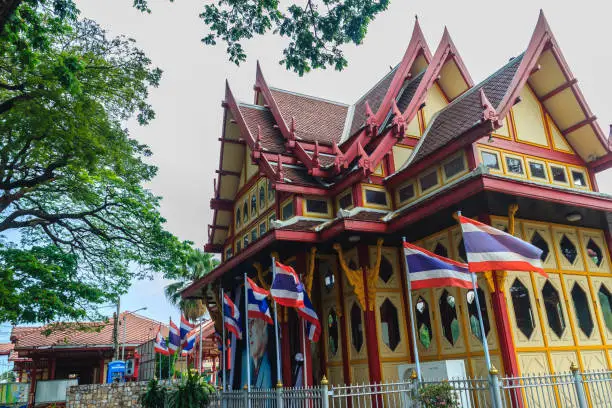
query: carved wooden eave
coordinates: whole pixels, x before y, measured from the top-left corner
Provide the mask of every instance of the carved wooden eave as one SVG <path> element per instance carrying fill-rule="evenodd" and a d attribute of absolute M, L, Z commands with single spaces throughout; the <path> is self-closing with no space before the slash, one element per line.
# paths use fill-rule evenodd
<path fill-rule="evenodd" d="M 562 98 L 570 92 L 571 99 L 577 103 L 582 113 L 581 117 L 573 123 L 568 123 L 564 126 L 558 126 L 572 148 L 590 167 L 595 168 L 599 171 L 612 166 L 612 161 L 609 157 L 612 150 L 602 130 L 591 111 L 578 85 L 578 81 L 573 75 L 542 11 L 540 11 L 539 18 L 530 41 L 508 91 L 500 103 L 497 109 L 500 118 L 505 118 L 514 104 L 525 85 L 529 83 L 539 99 L 556 124 L 563 118 L 568 116 L 549 108 L 556 98 Z M 543 78 L 551 78 L 546 69 L 560 69 L 564 80 L 551 89 L 547 89 L 543 92 L 538 92 L 538 82 Z M 541 64 L 540 60 L 548 51 L 553 55 L 552 63 L 547 66 Z M 572 132 L 580 132 L 586 129 L 587 133 L 578 135 L 572 138 Z M 586 150 L 580 147 L 587 146 L 586 138 L 593 138 L 587 143 L 591 144 Z"/>

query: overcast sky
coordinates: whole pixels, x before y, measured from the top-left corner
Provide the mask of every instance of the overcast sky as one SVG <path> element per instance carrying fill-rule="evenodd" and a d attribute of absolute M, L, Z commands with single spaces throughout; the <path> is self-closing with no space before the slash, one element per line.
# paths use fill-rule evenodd
<path fill-rule="evenodd" d="M 135 38 L 138 44 L 164 73 L 160 87 L 150 94 L 157 117 L 148 127 L 129 126 L 133 136 L 150 145 L 154 153 L 152 161 L 159 167 L 159 173 L 151 187 L 156 194 L 163 196 L 162 213 L 168 220 L 168 229 L 180 238 L 193 241 L 201 248 L 205 242 L 207 226 L 211 221 L 210 201 L 215 171 L 218 166 L 224 84 L 226 77 L 238 99 L 252 103 L 256 61 L 260 59 L 265 77 L 271 85 L 351 104 L 402 58 L 417 15 L 430 48 L 434 52 L 446 25 L 473 79 L 478 82 L 525 49 L 542 8 L 590 106 L 607 135 L 612 116 L 610 67 L 612 63 L 612 47 L 608 47 L 610 2 L 587 0 L 579 2 L 518 0 L 503 3 L 479 0 L 447 1 L 418 1 L 392 0 L 389 9 L 374 21 L 362 46 L 345 48 L 350 65 L 341 73 L 331 70 L 314 72 L 301 78 L 278 65 L 285 40 L 271 36 L 259 37 L 245 44 L 249 60 L 238 68 L 227 60 L 223 45 L 212 47 L 200 43 L 206 29 L 198 16 L 205 2 L 189 0 L 150 0 L 153 11 L 150 15 L 142 14 L 131 7 L 132 0 L 76 0 L 83 17 L 94 19 L 113 34 L 123 34 Z M 162 288 L 165 282 L 158 280 L 136 283 L 122 302 L 127 311 L 147 306 L 146 316 L 166 321 L 169 315 L 178 316 L 163 298 Z M 601 191 L 612 192 L 612 173 L 598 178 Z"/>

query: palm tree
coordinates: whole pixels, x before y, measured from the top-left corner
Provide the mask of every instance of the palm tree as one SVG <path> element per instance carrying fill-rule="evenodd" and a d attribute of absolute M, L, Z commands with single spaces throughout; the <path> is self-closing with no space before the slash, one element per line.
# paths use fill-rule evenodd
<path fill-rule="evenodd" d="M 212 254 L 206 253 L 198 249 L 194 249 L 183 266 L 181 272 L 181 279 L 166 286 L 164 290 L 167 299 L 181 310 L 187 319 L 196 322 L 206 311 L 206 307 L 201 299 L 183 299 L 180 292 L 193 282 L 202 278 L 219 264 L 218 260 L 214 258 Z"/>

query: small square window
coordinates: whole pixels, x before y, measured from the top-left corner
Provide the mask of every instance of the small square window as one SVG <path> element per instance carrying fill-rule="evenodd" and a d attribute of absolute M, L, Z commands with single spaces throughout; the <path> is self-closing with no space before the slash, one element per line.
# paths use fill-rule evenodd
<path fill-rule="evenodd" d="M 367 203 L 383 206 L 387 206 L 388 204 L 387 199 L 387 195 L 385 191 L 369 189 L 365 189 L 365 198 Z"/>
<path fill-rule="evenodd" d="M 487 168 L 496 170 L 500 170 L 499 154 L 495 153 L 486 151 L 482 151 L 481 154 L 482 159 L 483 163 Z"/>
<path fill-rule="evenodd" d="M 225 255 L 225 260 L 226 260 L 232 257 L 232 249 L 233 248 L 230 247 L 226 248 Z"/>
<path fill-rule="evenodd" d="M 349 190 L 349 192 L 343 195 L 338 201 L 338 206 L 343 209 L 347 209 L 353 206 L 353 199 L 352 194 Z"/>
<path fill-rule="evenodd" d="M 463 155 L 459 155 L 454 158 L 446 162 L 443 166 L 444 172 L 446 179 L 450 179 L 456 175 L 464 171 L 465 169 L 465 163 Z"/>
<path fill-rule="evenodd" d="M 326 200 L 308 199 L 306 201 L 306 210 L 308 213 L 327 214 L 328 212 L 328 204 Z"/>
<path fill-rule="evenodd" d="M 399 200 L 400 202 L 404 202 L 409 200 L 415 197 L 415 187 L 414 183 L 411 183 L 399 189 Z"/>
<path fill-rule="evenodd" d="M 504 157 L 506 161 L 507 171 L 510 173 L 518 175 L 523 175 L 524 173 L 523 162 L 521 158 L 509 156 Z"/>
<path fill-rule="evenodd" d="M 545 164 L 541 162 L 531 161 L 528 162 L 529 166 L 529 170 L 531 175 L 531 177 L 541 179 L 547 180 L 547 176 L 545 166 Z"/>
<path fill-rule="evenodd" d="M 575 187 L 583 187 L 581 188 L 588 187 L 588 186 L 584 172 L 576 170 L 571 170 L 572 180 Z"/>
<path fill-rule="evenodd" d="M 419 178 L 420 186 L 422 192 L 426 191 L 434 187 L 438 184 L 438 178 L 437 169 L 436 169 L 427 174 L 424 175 Z"/>
<path fill-rule="evenodd" d="M 286 220 L 294 216 L 293 200 L 290 200 L 289 202 L 282 207 L 281 215 L 283 220 Z"/>
<path fill-rule="evenodd" d="M 261 223 L 259 227 L 259 235 L 260 237 L 266 233 L 267 229 L 266 223 L 265 221 Z"/>
<path fill-rule="evenodd" d="M 553 165 L 550 166 L 553 181 L 560 183 L 566 184 L 568 183 L 566 170 L 564 167 Z"/>

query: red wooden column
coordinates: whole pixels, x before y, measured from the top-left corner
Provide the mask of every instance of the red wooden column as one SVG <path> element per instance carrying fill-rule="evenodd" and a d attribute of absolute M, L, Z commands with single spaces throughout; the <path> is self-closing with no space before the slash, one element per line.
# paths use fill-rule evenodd
<path fill-rule="evenodd" d="M 341 345 L 342 355 L 343 377 L 345 384 L 350 384 L 351 380 L 350 375 L 350 364 L 348 351 L 349 345 L 346 314 L 344 296 L 344 290 L 342 274 L 342 270 L 338 262 L 337 268 L 338 274 L 336 282 L 341 310 L 337 311 L 340 317 L 339 321 L 340 325 Z M 327 324 L 326 316 L 321 316 L 322 324 Z M 328 339 L 322 339 L 325 341 Z"/>
<path fill-rule="evenodd" d="M 33 407 L 35 403 L 36 388 L 37 378 L 38 373 L 37 370 L 37 359 L 33 357 L 32 362 L 32 369 L 30 373 L 30 390 L 29 407 Z"/>
<path fill-rule="evenodd" d="M 105 362 L 104 357 L 105 356 L 101 355 L 99 361 L 99 382 L 100 384 L 104 384 L 106 379 L 105 378 L 104 374 Z"/>
<path fill-rule="evenodd" d="M 48 373 L 48 377 L 50 380 L 54 380 L 55 379 L 56 369 L 56 357 L 57 356 L 53 355 L 50 360 L 49 369 L 48 367 L 49 372 Z"/>
<path fill-rule="evenodd" d="M 279 307 L 279 318 L 283 322 L 280 324 L 281 338 L 281 360 L 283 384 L 285 387 L 289 387 L 293 386 L 292 382 L 291 363 L 290 337 L 288 319 L 288 312 L 285 307 Z"/>
<path fill-rule="evenodd" d="M 496 318 L 496 325 L 500 347 L 500 350 L 505 371 L 507 376 L 518 376 L 518 363 L 516 358 L 516 354 L 511 332 L 512 329 L 510 324 L 505 295 L 499 281 L 497 275 L 501 271 L 493 271 L 494 289 L 491 294 L 493 308 L 493 312 Z M 478 220 L 491 226 L 491 221 L 488 214 L 481 214 Z"/>
<path fill-rule="evenodd" d="M 370 311 L 370 305 L 368 300 L 367 277 L 367 268 L 370 264 L 368 246 L 364 244 L 358 244 L 358 255 L 360 266 L 362 269 L 365 297 L 366 303 L 364 313 L 364 322 L 368 360 L 370 382 L 375 383 L 380 383 L 382 379 L 380 359 L 378 344 L 378 338 L 376 328 L 376 315 L 374 310 Z M 373 304 L 372 309 L 376 306 Z"/>

